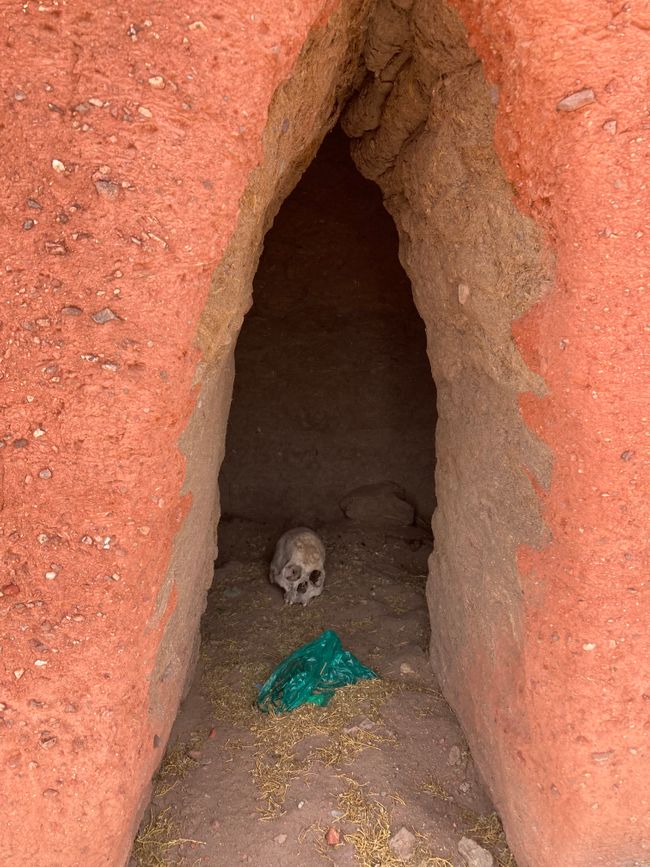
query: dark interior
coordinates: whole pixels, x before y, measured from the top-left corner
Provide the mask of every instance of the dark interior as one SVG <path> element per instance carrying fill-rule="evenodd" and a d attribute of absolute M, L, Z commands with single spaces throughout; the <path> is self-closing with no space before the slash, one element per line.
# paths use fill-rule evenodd
<path fill-rule="evenodd" d="M 358 174 L 349 154 L 349 141 L 338 127 L 329 135 L 291 196 L 285 201 L 267 237 L 254 284 L 253 305 L 245 319 L 236 350 L 236 377 L 220 483 L 222 515 L 272 523 L 318 524 L 342 517 L 338 502 L 352 488 L 389 480 L 402 487 L 417 510 L 418 522 L 428 525 L 434 506 L 434 436 L 436 417 L 435 390 L 427 358 L 425 327 L 414 306 L 410 282 L 399 261 L 397 231 L 384 207 L 378 187 Z"/>

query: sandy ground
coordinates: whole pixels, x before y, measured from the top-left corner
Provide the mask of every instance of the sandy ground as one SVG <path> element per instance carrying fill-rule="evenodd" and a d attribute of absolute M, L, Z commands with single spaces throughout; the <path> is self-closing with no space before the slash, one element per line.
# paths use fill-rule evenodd
<path fill-rule="evenodd" d="M 483 843 L 492 851 L 497 865 L 515 867 L 453 712 L 442 697 L 427 660 L 428 624 L 424 590 L 430 539 L 418 528 L 373 529 L 344 521 L 319 529 L 328 549 L 328 575 L 324 593 L 307 606 L 284 607 L 280 590 L 268 584 L 267 571 L 276 533 L 269 527 L 235 519 L 221 522 L 219 561 L 203 621 L 203 650 L 192 688 L 178 715 L 165 759 L 157 777 L 151 806 L 134 847 L 131 865 L 232 865 L 241 863 L 269 867 L 307 867 L 324 864 L 394 867 L 401 864 L 466 867 L 456 847 L 464 835 Z M 256 689 L 285 655 L 326 629 L 336 630 L 345 646 L 380 677 L 339 691 L 327 708 L 306 707 L 282 716 L 267 716 L 254 708 Z M 400 859 L 388 842 L 403 826 L 415 836 L 415 842 Z"/>

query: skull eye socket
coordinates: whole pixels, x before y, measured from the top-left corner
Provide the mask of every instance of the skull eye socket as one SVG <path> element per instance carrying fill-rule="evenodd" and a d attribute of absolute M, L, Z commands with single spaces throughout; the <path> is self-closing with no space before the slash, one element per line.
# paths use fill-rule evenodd
<path fill-rule="evenodd" d="M 307 583 L 305 582 L 306 583 L 302 583 L 297 586 L 297 593 L 302 594 L 306 593 L 305 592 L 307 587 Z"/>
<path fill-rule="evenodd" d="M 310 573 L 309 580 L 311 583 L 316 584 L 319 582 L 321 576 L 321 572 L 318 570 L 314 570 Z"/>

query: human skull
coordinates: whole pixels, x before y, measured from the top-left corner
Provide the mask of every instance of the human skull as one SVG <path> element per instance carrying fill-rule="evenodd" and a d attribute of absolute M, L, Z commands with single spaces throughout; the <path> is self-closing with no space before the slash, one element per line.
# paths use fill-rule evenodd
<path fill-rule="evenodd" d="M 311 599 L 321 594 L 324 588 L 325 574 L 324 566 L 325 556 L 325 548 L 319 537 L 311 529 L 300 527 L 284 533 L 278 541 L 270 568 L 269 579 L 283 589 L 285 594 L 285 604 L 301 603 L 305 607 Z"/>

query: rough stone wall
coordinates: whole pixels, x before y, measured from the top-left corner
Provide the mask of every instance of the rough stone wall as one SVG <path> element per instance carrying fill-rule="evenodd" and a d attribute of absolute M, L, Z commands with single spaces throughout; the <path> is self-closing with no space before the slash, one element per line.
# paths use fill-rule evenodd
<path fill-rule="evenodd" d="M 633 379 L 648 367 L 635 307 L 647 279 L 647 259 L 638 254 L 647 226 L 648 187 L 639 172 L 646 141 L 647 96 L 638 103 L 638 59 L 648 22 L 630 5 L 611 18 L 606 4 L 528 4 L 513 16 L 511 3 L 459 2 L 494 84 L 488 86 L 456 15 L 442 3 L 380 0 L 365 46 L 366 81 L 344 120 L 360 170 L 380 184 L 400 232 L 402 256 L 429 332 L 429 351 L 438 390 L 436 543 L 428 592 L 432 623 L 432 660 L 461 719 L 503 817 L 511 845 L 521 865 L 588 867 L 646 863 L 649 763 L 640 757 L 647 724 L 646 690 L 634 664 L 649 657 L 641 594 L 642 555 L 637 545 L 639 515 L 648 516 L 639 471 L 644 423 Z M 557 267 L 542 247 L 539 230 L 515 208 L 536 218 L 557 256 Z M 499 106 L 498 148 L 514 185 L 510 186 L 493 150 L 493 127 Z"/>

